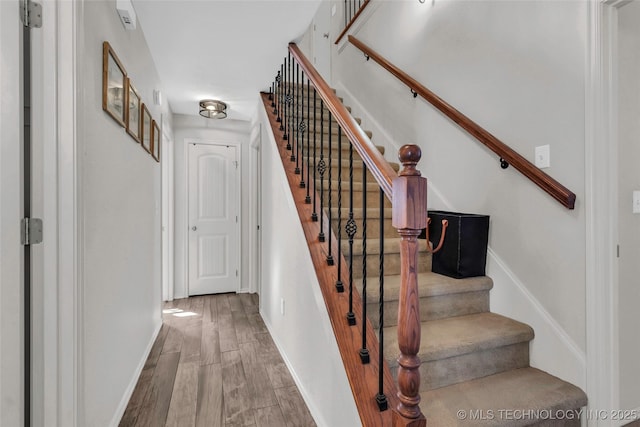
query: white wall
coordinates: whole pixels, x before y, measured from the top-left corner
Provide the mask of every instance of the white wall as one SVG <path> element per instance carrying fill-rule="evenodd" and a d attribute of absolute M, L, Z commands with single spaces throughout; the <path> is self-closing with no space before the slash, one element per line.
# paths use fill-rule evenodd
<path fill-rule="evenodd" d="M 207 119 L 199 116 L 175 115 L 173 125 L 175 134 L 174 157 L 175 213 L 175 238 L 174 298 L 187 298 L 187 269 L 188 227 L 187 206 L 188 161 L 185 140 L 191 140 L 200 141 L 204 143 L 237 145 L 240 154 L 241 190 L 241 285 L 240 292 L 249 292 L 249 233 L 254 230 L 249 230 L 250 207 L 249 200 L 249 188 L 250 179 L 254 176 L 250 167 L 249 156 L 255 155 L 255 151 L 249 148 L 250 125 L 249 121 Z M 197 109 L 196 103 L 193 109 Z"/>
<path fill-rule="evenodd" d="M 497 157 L 423 100 L 413 98 L 409 89 L 351 45 L 332 52 L 333 77 L 334 85 L 363 120 L 363 127 L 374 131 L 373 142 L 388 146 L 387 159 L 395 160 L 397 148 L 407 142 L 421 145 L 423 156 L 419 167 L 429 180 L 431 191 L 429 207 L 487 214 L 491 216 L 489 273 L 496 281 L 492 296 L 492 310 L 532 324 L 539 336 L 532 343 L 532 362 L 583 387 L 585 383 L 585 241 L 584 96 L 588 26 L 586 2 L 490 1 L 437 1 L 421 3 L 416 1 L 381 2 L 356 36 L 532 162 L 535 146 L 551 144 L 551 167 L 545 171 L 577 194 L 576 210 L 567 210 L 514 169 L 501 170 Z M 340 12 L 333 19 L 333 27 L 340 27 L 343 19 Z M 550 348 L 561 353 L 563 357 L 551 356 Z"/>
<path fill-rule="evenodd" d="M 638 325 L 640 325 L 640 288 L 637 281 L 640 275 L 640 214 L 632 214 L 632 192 L 640 189 L 640 170 L 638 166 L 640 159 L 640 146 L 639 142 L 640 128 L 640 77 L 640 57 L 638 53 L 640 49 L 640 2 L 634 1 L 620 8 L 619 15 L 618 51 L 619 55 L 618 135 L 619 193 L 619 241 L 620 247 L 619 270 L 619 308 L 618 315 L 619 331 L 620 407 L 626 409 L 640 408 L 640 341 L 638 337 Z"/>
<path fill-rule="evenodd" d="M 263 194 L 269 195 L 262 199 L 262 254 L 260 312 L 289 368 L 318 426 L 323 427 L 352 427 L 361 425 L 359 417 L 338 349 L 306 241 L 266 113 L 261 106 L 258 113 L 262 128 L 262 156 L 261 173 Z M 281 299 L 284 299 L 284 316 L 280 311 Z"/>
<path fill-rule="evenodd" d="M 144 102 L 148 103 L 151 114 L 159 123 L 161 115 L 170 116 L 170 108 L 153 105 L 153 90 L 162 87 L 140 26 L 134 31 L 126 31 L 118 19 L 115 0 L 104 1 L 85 1 L 78 4 L 81 31 L 78 35 L 79 76 L 78 127 L 80 252 L 82 303 L 81 333 L 83 346 L 81 375 L 80 398 L 84 413 L 80 415 L 79 424 L 87 427 L 117 425 L 157 332 L 161 324 L 160 165 L 109 116 L 102 109 L 102 45 L 105 40 L 109 42 L 126 69 Z"/>

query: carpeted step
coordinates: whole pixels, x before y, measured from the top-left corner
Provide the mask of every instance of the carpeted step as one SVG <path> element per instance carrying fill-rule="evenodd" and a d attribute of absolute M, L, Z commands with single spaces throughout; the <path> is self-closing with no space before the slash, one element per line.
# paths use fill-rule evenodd
<path fill-rule="evenodd" d="M 423 322 L 421 330 L 421 347 L 419 353 L 422 364 L 420 368 L 421 376 L 420 391 L 426 391 L 510 370 L 529 366 L 529 342 L 534 336 L 533 330 L 527 325 L 494 313 L 482 313 Z M 385 345 L 385 355 L 393 374 L 397 375 L 397 356 L 398 352 L 397 327 L 384 327 Z"/>
<path fill-rule="evenodd" d="M 400 238 L 386 238 L 383 245 L 384 257 L 384 265 L 385 273 L 391 275 L 399 275 L 401 263 L 400 256 Z M 379 273 L 379 263 L 380 243 L 378 238 L 368 239 L 366 243 L 367 255 L 367 267 L 366 272 L 368 277 L 378 277 Z M 354 239 L 353 248 L 353 275 L 355 279 L 363 277 L 363 239 Z M 419 273 L 431 271 L 431 255 L 426 251 L 427 245 L 426 240 L 419 240 L 418 266 L 417 267 Z M 348 262 L 349 252 L 349 242 L 343 238 L 342 243 L 342 254 Z M 361 227 L 361 223 L 357 226 Z"/>
<path fill-rule="evenodd" d="M 577 387 L 535 368 L 525 367 L 430 391 L 422 392 L 420 407 L 427 418 L 429 427 L 490 427 L 515 427 L 532 425 L 541 426 L 580 426 L 580 421 L 575 413 L 570 412 L 586 406 L 587 398 L 584 392 Z M 539 415 L 548 419 L 539 419 Z"/>
<path fill-rule="evenodd" d="M 493 281 L 487 276 L 459 279 L 452 278 L 431 272 L 418 274 L 418 280 L 420 300 L 420 316 L 423 321 L 427 321 L 453 317 L 470 315 L 489 311 L 489 293 L 493 286 Z M 399 307 L 400 276 L 384 275 L 384 326 L 397 326 L 397 315 Z M 378 277 L 367 278 L 367 310 L 374 329 L 379 327 L 378 303 L 379 299 L 379 281 Z M 362 294 L 362 284 L 360 280 L 357 284 L 358 291 Z"/>
<path fill-rule="evenodd" d="M 371 239 L 378 239 L 380 235 L 380 208 L 367 208 L 367 237 Z M 384 219 L 383 236 L 386 238 L 399 238 L 397 230 L 392 227 L 391 219 L 392 209 L 388 207 L 384 209 Z M 348 220 L 348 200 L 342 199 L 342 209 L 340 221 L 341 229 L 341 235 L 343 240 L 347 239 L 348 235 L 345 228 Z M 339 236 L 338 231 L 339 213 L 337 207 L 332 207 L 331 212 L 331 218 L 332 228 L 336 236 Z M 355 208 L 353 211 L 353 217 L 357 224 L 362 223 L 363 213 L 363 208 Z M 362 227 L 359 226 L 354 237 L 360 239 L 362 238 Z M 333 200 L 333 206 L 337 206 L 337 200 Z"/>

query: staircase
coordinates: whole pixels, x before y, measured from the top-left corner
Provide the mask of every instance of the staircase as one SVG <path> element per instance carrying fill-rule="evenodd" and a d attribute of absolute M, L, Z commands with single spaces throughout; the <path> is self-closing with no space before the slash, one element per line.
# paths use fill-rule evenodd
<path fill-rule="evenodd" d="M 419 259 L 419 285 L 422 344 L 418 355 L 421 359 L 420 408 L 427 418 L 429 427 L 467 426 L 580 426 L 580 420 L 577 411 L 587 404 L 586 394 L 577 387 L 529 366 L 529 343 L 534 337 L 534 331 L 528 325 L 490 312 L 490 291 L 493 285 L 489 277 L 454 279 L 431 272 L 431 258 L 425 240 L 421 240 Z M 367 173 L 367 256 L 377 261 L 368 263 L 366 268 L 367 298 L 367 312 L 374 328 L 379 328 L 378 311 L 378 257 L 381 250 L 384 254 L 384 356 L 395 377 L 398 369 L 397 315 L 400 284 L 399 236 L 391 224 L 391 204 L 385 198 L 384 229 L 384 244 L 381 249 L 378 238 L 380 231 L 379 187 L 372 176 Z M 328 110 L 324 109 L 324 148 L 320 149 L 320 126 L 316 127 L 317 141 L 315 152 L 318 158 L 322 154 L 328 164 L 331 156 L 331 192 L 328 191 L 328 170 L 325 174 L 324 207 L 332 197 L 331 225 L 335 235 L 341 235 L 342 254 L 347 257 L 349 246 L 344 228 L 349 214 L 349 140 L 343 134 L 341 147 L 342 167 L 338 166 L 337 123 L 332 121 L 333 150 L 330 155 L 328 147 Z M 354 151 L 353 215 L 358 226 L 353 245 L 353 264 L 354 284 L 361 293 L 363 284 L 362 236 L 363 162 Z M 337 209 L 338 191 L 337 174 L 342 170 L 342 210 Z M 322 110 L 319 101 L 309 111 L 319 119 Z M 341 218 L 342 229 L 338 230 L 338 214 Z M 320 188 L 320 180 L 317 175 L 316 189 Z M 391 164 L 397 171 L 399 165 Z M 383 147 L 377 147 L 383 153 Z"/>

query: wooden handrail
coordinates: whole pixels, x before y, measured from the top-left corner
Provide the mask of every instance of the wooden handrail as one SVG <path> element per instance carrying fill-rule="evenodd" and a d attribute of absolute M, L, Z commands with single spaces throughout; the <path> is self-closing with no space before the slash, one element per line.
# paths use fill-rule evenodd
<path fill-rule="evenodd" d="M 397 175 L 395 171 L 369 139 L 326 82 L 303 54 L 295 43 L 289 43 L 289 50 L 313 85 L 326 106 L 340 126 L 376 181 L 383 190 L 388 200 L 393 201 L 392 181 Z"/>
<path fill-rule="evenodd" d="M 344 36 L 349 30 L 359 17 L 370 2 L 370 0 L 365 0 L 365 1 L 362 5 L 354 15 L 349 22 L 342 31 L 336 40 L 335 42 L 336 46 Z"/>
<path fill-rule="evenodd" d="M 568 209 L 574 209 L 576 195 L 553 178 L 538 168 L 518 153 L 466 116 L 436 95 L 428 89 L 352 35 L 348 35 L 348 40 L 368 57 L 375 61 L 404 83 L 415 93 L 421 96 L 462 128 L 524 175 Z"/>

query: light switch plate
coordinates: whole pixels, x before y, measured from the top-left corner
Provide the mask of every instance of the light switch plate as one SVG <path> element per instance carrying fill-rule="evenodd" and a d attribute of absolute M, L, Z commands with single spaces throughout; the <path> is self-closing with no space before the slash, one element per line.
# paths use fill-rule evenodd
<path fill-rule="evenodd" d="M 548 145 L 541 146 L 535 147 L 535 166 L 541 169 L 550 167 L 550 146 Z"/>

